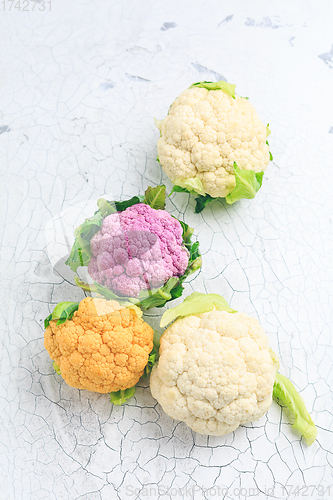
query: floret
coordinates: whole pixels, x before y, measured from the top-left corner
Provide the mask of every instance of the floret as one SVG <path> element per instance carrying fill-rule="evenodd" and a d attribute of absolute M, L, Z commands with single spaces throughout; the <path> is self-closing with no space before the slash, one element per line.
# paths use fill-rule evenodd
<path fill-rule="evenodd" d="M 144 204 L 137 204 L 130 207 L 123 212 L 111 214 L 103 220 L 101 230 L 97 232 L 91 241 L 92 256 L 89 263 L 88 271 L 90 275 L 96 282 L 109 288 L 120 296 L 138 297 L 140 291 L 158 288 L 163 285 L 173 276 L 182 276 L 188 266 L 189 254 L 183 244 L 182 235 L 182 228 L 179 222 L 168 213 L 162 210 L 155 210 Z"/>
<path fill-rule="evenodd" d="M 240 425 L 256 420 L 266 413 L 272 401 L 273 386 L 276 374 L 276 366 L 270 354 L 267 337 L 257 320 L 244 314 L 214 311 L 178 319 L 165 331 L 161 339 L 160 356 L 158 365 L 154 367 L 151 376 L 151 388 L 152 394 L 171 417 L 183 421 L 197 433 L 220 435 L 232 432 Z"/>
<path fill-rule="evenodd" d="M 65 381 L 72 387 L 102 393 L 122 391 L 134 386 L 143 374 L 153 347 L 153 329 L 137 315 L 136 308 L 127 308 L 114 301 L 87 297 L 80 302 L 78 309 L 70 312 L 70 319 L 66 319 L 66 315 L 59 321 L 58 316 L 53 314 L 46 321 L 46 328 L 44 336 L 44 345 Z"/>

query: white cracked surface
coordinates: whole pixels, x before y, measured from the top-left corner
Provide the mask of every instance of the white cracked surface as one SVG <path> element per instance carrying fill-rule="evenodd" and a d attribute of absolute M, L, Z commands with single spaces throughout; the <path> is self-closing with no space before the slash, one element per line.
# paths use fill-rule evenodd
<path fill-rule="evenodd" d="M 1 411 L 0 464 L 2 473 L 1 500 L 158 498 L 157 487 L 163 498 L 292 498 L 302 496 L 327 499 L 333 497 L 332 372 L 332 180 L 333 127 L 332 2 L 241 2 L 175 2 L 86 2 L 54 0 L 51 12 L 33 12 L 7 11 L 0 17 L 0 147 L 2 180 L 1 211 Z M 71 274 L 46 249 L 45 227 L 61 212 L 90 203 L 103 194 L 124 199 L 162 181 L 172 188 L 155 161 L 158 134 L 153 118 L 162 118 L 174 98 L 194 81 L 220 78 L 220 74 L 237 85 L 238 94 L 250 97 L 262 120 L 271 124 L 270 144 L 274 159 L 266 171 L 263 186 L 255 199 L 228 206 L 218 200 L 198 215 L 193 213 L 194 201 L 181 193 L 168 200 L 168 209 L 193 226 L 201 244 L 204 261 L 202 272 L 187 285 L 187 295 L 193 290 L 222 293 L 237 310 L 259 317 L 281 362 L 281 372 L 290 377 L 303 396 L 318 427 L 318 440 L 308 449 L 279 407 L 274 403 L 264 418 L 225 437 L 203 437 L 167 417 L 151 396 L 147 382 L 141 383 L 135 398 L 123 407 L 112 407 L 107 396 L 71 389 L 55 374 L 43 343 L 42 321 L 59 301 L 81 299 L 81 292 L 74 287 Z M 157 325 L 161 310 L 152 310 L 145 317 Z"/>

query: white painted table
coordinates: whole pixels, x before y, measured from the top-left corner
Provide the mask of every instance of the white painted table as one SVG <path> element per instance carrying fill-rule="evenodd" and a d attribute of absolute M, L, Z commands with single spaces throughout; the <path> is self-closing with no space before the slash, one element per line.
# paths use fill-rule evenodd
<path fill-rule="evenodd" d="M 0 3 L 0 71 L 1 239 L 1 403 L 0 460 L 2 500 L 96 500 L 158 498 L 157 487 L 163 498 L 300 498 L 333 498 L 332 373 L 332 291 L 333 86 L 333 9 L 331 1 L 262 2 L 178 1 L 78 1 L 52 0 L 52 4 L 21 2 L 21 11 L 9 0 Z M 275 403 L 264 418 L 227 436 L 210 438 L 198 435 L 166 416 L 151 396 L 147 383 L 140 383 L 135 398 L 123 407 L 112 407 L 107 396 L 71 389 L 55 374 L 44 346 L 42 322 L 58 301 L 82 299 L 82 293 L 74 286 L 71 273 L 58 261 L 56 251 L 49 248 L 46 227 L 63 212 L 73 214 L 73 208 L 90 206 L 103 194 L 122 200 L 163 181 L 170 191 L 171 185 L 155 160 L 158 134 L 153 118 L 164 118 L 171 101 L 194 81 L 218 79 L 221 75 L 236 85 L 238 94 L 249 96 L 264 123 L 269 122 L 272 132 L 270 143 L 275 162 L 270 164 L 257 198 L 228 206 L 217 200 L 198 215 L 193 213 L 194 201 L 182 193 L 169 199 L 167 209 L 193 226 L 203 253 L 203 270 L 187 284 L 186 295 L 193 290 L 221 293 L 234 308 L 259 317 L 281 362 L 281 372 L 291 378 L 305 400 L 318 427 L 318 439 L 309 449 Z M 157 326 L 161 311 L 153 309 L 145 317 Z"/>

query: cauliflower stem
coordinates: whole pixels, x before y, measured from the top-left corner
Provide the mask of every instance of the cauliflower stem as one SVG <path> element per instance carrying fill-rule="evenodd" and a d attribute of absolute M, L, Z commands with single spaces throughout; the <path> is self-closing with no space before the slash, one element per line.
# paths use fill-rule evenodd
<path fill-rule="evenodd" d="M 315 425 L 307 410 L 304 402 L 302 398 L 295 388 L 291 381 L 287 377 L 277 372 L 273 390 L 273 398 L 280 404 L 289 408 L 292 412 L 295 418 L 295 421 L 293 427 L 301 432 L 306 441 L 307 445 L 311 445 L 316 440 L 317 434 L 317 430 Z"/>
<path fill-rule="evenodd" d="M 122 405 L 135 394 L 136 388 L 135 386 L 124 390 L 120 390 L 116 392 L 110 393 L 110 401 L 115 405 Z"/>

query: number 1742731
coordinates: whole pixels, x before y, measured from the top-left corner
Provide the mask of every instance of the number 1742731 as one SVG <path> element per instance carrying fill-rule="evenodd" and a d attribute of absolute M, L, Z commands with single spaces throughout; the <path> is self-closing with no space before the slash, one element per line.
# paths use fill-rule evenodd
<path fill-rule="evenodd" d="M 24 12 L 51 11 L 51 0 L 1 0 L 0 5 L 2 6 L 1 10 L 4 12 Z"/>

